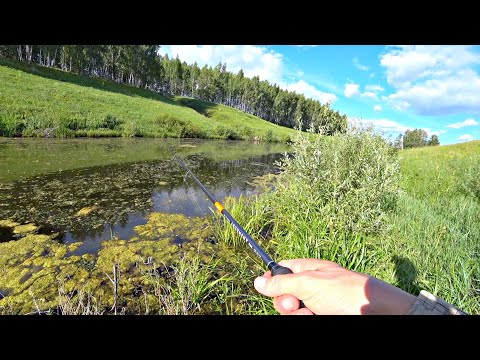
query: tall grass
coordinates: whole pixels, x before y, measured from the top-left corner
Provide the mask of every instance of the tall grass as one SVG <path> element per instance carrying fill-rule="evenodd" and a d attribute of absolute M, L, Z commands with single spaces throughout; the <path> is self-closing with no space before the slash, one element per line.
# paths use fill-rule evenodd
<path fill-rule="evenodd" d="M 475 192 L 478 180 L 476 162 L 480 142 L 453 146 L 401 151 L 400 156 L 383 140 L 368 129 L 357 129 L 331 138 L 308 139 L 302 136 L 294 141 L 294 156 L 283 160 L 283 171 L 278 178 L 275 190 L 254 199 L 243 198 L 227 202 L 229 211 L 260 241 L 275 259 L 314 257 L 334 261 L 349 269 L 368 273 L 416 295 L 424 288 L 471 314 L 480 314 L 480 204 Z M 244 244 L 230 227 L 218 222 L 219 237 L 232 246 L 243 248 Z M 273 314 L 274 310 L 265 305 L 262 312 Z M 261 236 L 264 228 L 270 229 L 265 240 Z M 244 274 L 251 277 L 249 287 L 253 284 L 254 275 Z"/>

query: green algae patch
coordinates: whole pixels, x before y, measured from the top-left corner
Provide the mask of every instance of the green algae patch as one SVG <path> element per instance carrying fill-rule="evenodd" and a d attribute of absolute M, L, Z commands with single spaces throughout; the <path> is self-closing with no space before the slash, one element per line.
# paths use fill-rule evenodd
<path fill-rule="evenodd" d="M 175 236 L 184 238 L 190 240 L 197 240 L 209 236 L 210 229 L 211 225 L 208 219 L 197 217 L 191 217 L 189 218 L 181 214 L 172 214 L 159 212 L 155 212 L 149 215 L 147 223 L 143 225 L 139 225 L 134 228 L 135 231 L 142 240 L 156 240 L 164 238 L 174 238 Z"/>
<path fill-rule="evenodd" d="M 14 221 L 9 219 L 5 219 L 7 220 L 0 220 L 0 227 L 11 228 L 13 228 L 20 225 L 20 223 Z"/>
<path fill-rule="evenodd" d="M 95 205 L 89 207 L 85 207 L 81 209 L 75 213 L 75 216 L 86 216 L 88 215 L 99 208 L 99 206 Z"/>
<path fill-rule="evenodd" d="M 75 260 L 63 258 L 67 247 L 53 240 L 51 236 L 40 234 L 28 234 L 19 240 L 0 244 L 0 288 L 7 288 L 11 290 L 7 296 L 0 300 L 0 305 L 13 309 L 15 313 L 25 314 L 39 309 L 44 310 L 57 307 L 57 277 L 61 272 L 61 267 Z"/>
<path fill-rule="evenodd" d="M 208 303 L 214 297 L 213 293 L 222 282 L 230 281 L 229 274 L 236 265 L 238 259 L 233 252 L 213 238 L 213 227 L 210 218 L 189 218 L 183 215 L 163 213 L 151 213 L 146 224 L 135 227 L 136 235 L 128 239 L 111 239 L 102 242 L 102 247 L 96 256 L 91 254 L 73 255 L 81 243 L 63 244 L 55 240 L 52 235 L 27 233 L 22 239 L 0 244 L 0 289 L 4 290 L 0 299 L 0 308 L 8 308 L 18 315 L 41 312 L 79 314 L 91 313 L 91 305 L 95 304 L 96 313 L 111 313 L 113 303 L 124 313 L 138 314 L 143 313 L 173 314 L 182 313 L 213 313 L 218 306 Z M 114 292 L 113 278 L 117 279 L 117 297 Z"/>
<path fill-rule="evenodd" d="M 38 231 L 39 227 L 35 225 L 30 223 L 31 224 L 18 225 L 14 227 L 13 232 L 15 234 L 24 234 L 33 233 L 37 231 Z"/>

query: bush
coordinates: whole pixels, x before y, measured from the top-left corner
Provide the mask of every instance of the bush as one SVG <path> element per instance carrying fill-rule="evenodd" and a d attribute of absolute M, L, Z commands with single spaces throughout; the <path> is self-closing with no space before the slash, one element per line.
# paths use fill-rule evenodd
<path fill-rule="evenodd" d="M 104 118 L 103 123 L 101 127 L 104 128 L 112 130 L 117 129 L 123 124 L 123 121 L 119 119 L 114 116 L 109 114 Z"/>
<path fill-rule="evenodd" d="M 21 136 L 23 131 L 25 128 L 25 123 L 23 119 L 18 119 L 15 115 L 6 113 L 8 114 L 0 114 L 0 135 L 3 136 L 10 137 Z"/>
<path fill-rule="evenodd" d="M 163 115 L 156 118 L 154 122 L 157 125 L 161 127 L 166 136 L 169 136 L 185 138 L 200 138 L 205 136 L 200 129 L 190 122 L 184 121 L 173 116 L 169 115 Z"/>
<path fill-rule="evenodd" d="M 320 219 L 331 229 L 368 234 L 381 231 L 386 227 L 384 217 L 388 211 L 393 210 L 399 189 L 399 166 L 396 154 L 385 139 L 374 133 L 371 128 L 350 128 L 345 134 L 338 134 L 331 136 L 318 136 L 312 137 L 299 133 L 293 141 L 294 155 L 283 159 L 280 165 L 284 171 L 280 174 L 275 200 L 276 204 L 284 209 L 304 209 L 299 215 L 302 219 L 297 218 L 292 221 L 310 221 Z M 290 222 L 288 211 L 284 210 L 283 222 Z"/>
<path fill-rule="evenodd" d="M 214 134 L 218 136 L 218 137 L 222 139 L 233 140 L 237 140 L 241 139 L 241 136 L 234 130 L 224 125 L 218 125 L 215 129 Z"/>

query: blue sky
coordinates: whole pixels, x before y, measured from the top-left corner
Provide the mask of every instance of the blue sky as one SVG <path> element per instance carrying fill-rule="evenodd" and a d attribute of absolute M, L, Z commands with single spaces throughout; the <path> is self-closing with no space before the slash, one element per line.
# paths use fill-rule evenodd
<path fill-rule="evenodd" d="M 423 128 L 430 135 L 437 134 L 442 145 L 480 139 L 480 46 L 454 45 L 450 46 L 432 45 L 419 46 L 327 45 L 312 46 L 286 45 L 275 46 L 263 45 L 170 45 L 161 47 L 160 53 L 178 57 L 188 63 L 196 62 L 201 66 L 206 64 L 214 66 L 221 62 L 227 62 L 227 70 L 235 72 L 242 68 L 248 77 L 257 75 L 262 79 L 277 84 L 283 88 L 303 94 L 307 97 L 331 103 L 331 108 L 347 115 L 350 120 L 370 123 L 388 138 L 393 139 L 407 129 Z"/>

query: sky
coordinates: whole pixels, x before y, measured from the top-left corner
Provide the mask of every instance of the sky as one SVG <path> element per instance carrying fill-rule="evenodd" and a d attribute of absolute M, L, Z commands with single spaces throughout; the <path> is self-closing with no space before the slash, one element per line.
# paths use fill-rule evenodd
<path fill-rule="evenodd" d="M 350 122 L 359 121 L 369 123 L 387 138 L 393 140 L 407 129 L 424 129 L 429 137 L 433 134 L 437 135 L 441 145 L 445 145 L 480 139 L 480 46 L 458 45 L 410 45 L 404 46 L 360 45 L 168 45 L 161 46 L 160 53 L 179 58 L 189 64 L 196 62 L 200 67 L 206 64 L 212 66 L 226 62 L 228 71 L 237 72 L 242 69 L 247 77 L 258 75 L 260 79 L 325 103 L 330 102 L 332 109 L 347 115 Z"/>

